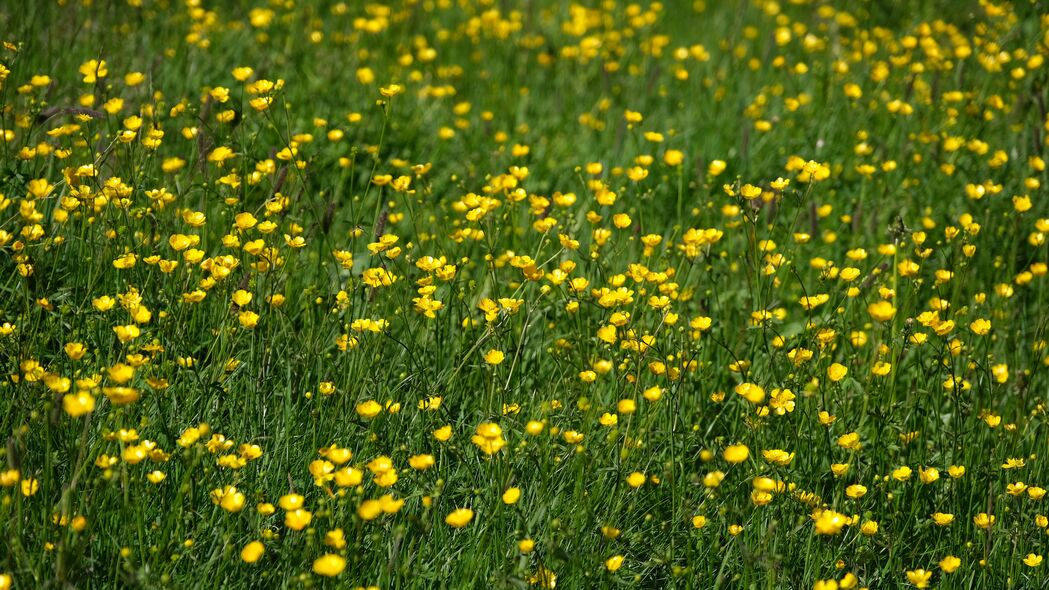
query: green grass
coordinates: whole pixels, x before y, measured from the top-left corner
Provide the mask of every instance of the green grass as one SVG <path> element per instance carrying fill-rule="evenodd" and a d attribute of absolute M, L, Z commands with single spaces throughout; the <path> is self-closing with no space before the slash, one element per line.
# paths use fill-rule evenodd
<path fill-rule="evenodd" d="M 0 6 L 0 130 L 0 434 L 0 516 L 9 537 L 0 552 L 0 587 L 543 587 L 556 575 L 556 587 L 747 588 L 925 587 L 952 588 L 1032 588 L 1046 585 L 1044 508 L 1047 368 L 1045 151 L 1049 21 L 1038 2 L 752 2 L 598 3 L 401 0 L 383 5 L 352 2 L 48 2 Z M 280 504 L 296 493 L 313 519 L 296 531 Z M 504 445 L 489 456 L 475 437 L 486 423 L 498 423 Z M 385 493 L 405 503 L 370 521 L 360 515 Z M 313 570 L 325 553 L 346 559 L 335 580 Z M 397 482 L 383 488 L 373 459 L 390 458 Z M 266 551 L 254 564 L 242 560 L 241 549 L 259 539 Z M 318 453 L 334 444 L 353 453 L 343 464 Z M 444 521 L 458 507 L 474 511 L 461 529 Z M 724 450 L 745 444 L 750 456 L 732 464 Z M 221 503 L 225 486 L 236 486 L 243 501 Z M 195 443 L 184 434 L 202 422 L 209 427 Z M 996 518 L 986 530 L 973 521 L 983 512 Z M 763 451 L 795 453 L 777 465 Z M 933 522 L 934 512 L 955 515 L 946 527 Z M 516 504 L 501 500 L 510 487 L 521 489 Z"/>

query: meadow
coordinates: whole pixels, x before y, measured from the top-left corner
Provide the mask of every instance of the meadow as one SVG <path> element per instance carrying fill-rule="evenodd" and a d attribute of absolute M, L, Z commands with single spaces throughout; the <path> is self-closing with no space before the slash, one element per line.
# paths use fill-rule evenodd
<path fill-rule="evenodd" d="M 0 418 L 0 588 L 813 588 L 1043 588 L 1049 586 L 1049 471 L 1046 150 L 1049 121 L 1049 11 L 1041 1 L 558 0 L 13 0 L 0 4 Z"/>

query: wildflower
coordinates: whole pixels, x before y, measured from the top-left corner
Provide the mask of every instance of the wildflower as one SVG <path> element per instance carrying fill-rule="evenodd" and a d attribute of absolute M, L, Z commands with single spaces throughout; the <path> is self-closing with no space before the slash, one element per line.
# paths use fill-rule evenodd
<path fill-rule="evenodd" d="M 837 443 L 839 447 L 849 450 L 858 450 L 862 448 L 862 446 L 859 441 L 859 434 L 855 432 L 851 432 L 840 436 L 837 440 Z"/>
<path fill-rule="evenodd" d="M 846 495 L 850 497 L 855 499 L 862 498 L 867 492 L 867 488 L 859 484 L 854 484 L 846 488 Z"/>
<path fill-rule="evenodd" d="M 989 529 L 995 524 L 996 518 L 994 515 L 990 515 L 986 513 L 980 513 L 972 518 L 975 525 L 979 528 L 984 529 Z"/>
<path fill-rule="evenodd" d="M 95 398 L 89 393 L 85 391 L 79 391 L 74 394 L 66 394 L 62 399 L 64 411 L 70 416 L 75 418 L 83 416 L 94 411 L 95 407 Z"/>
<path fill-rule="evenodd" d="M 506 442 L 502 436 L 502 430 L 498 424 L 491 422 L 485 422 L 478 426 L 471 440 L 477 446 L 487 455 L 492 455 L 496 453 L 505 446 Z"/>
<path fill-rule="evenodd" d="M 84 84 L 95 84 L 99 79 L 104 78 L 108 75 L 108 70 L 106 60 L 98 60 L 92 59 L 82 64 L 79 68 L 79 72 L 83 77 Z"/>
<path fill-rule="evenodd" d="M 468 508 L 459 508 L 448 514 L 445 519 L 446 524 L 455 528 L 462 528 L 468 525 L 473 518 L 474 512 Z"/>
<path fill-rule="evenodd" d="M 896 309 L 887 301 L 882 300 L 871 304 L 868 307 L 868 312 L 873 319 L 880 322 L 886 322 L 892 319 L 896 313 Z"/>
<path fill-rule="evenodd" d="M 980 336 L 985 335 L 990 332 L 991 326 L 991 321 L 981 318 L 975 320 L 970 324 L 970 328 L 973 333 Z"/>
<path fill-rule="evenodd" d="M 790 464 L 794 459 L 795 453 L 786 451 L 779 449 L 763 450 L 763 456 L 765 460 L 776 465 L 785 466 Z"/>
<path fill-rule="evenodd" d="M 246 310 L 240 312 L 238 315 L 238 322 L 245 328 L 250 329 L 257 326 L 259 319 L 259 315 L 251 310 Z"/>
<path fill-rule="evenodd" d="M 346 563 L 346 559 L 336 554 L 325 554 L 314 561 L 312 566 L 313 572 L 319 575 L 327 577 L 333 577 L 338 575 L 345 569 Z"/>
<path fill-rule="evenodd" d="M 299 531 L 305 528 L 312 520 L 312 513 L 309 511 L 302 508 L 299 508 L 286 512 L 284 522 L 286 527 L 292 530 Z"/>
<path fill-rule="evenodd" d="M 930 484 L 938 480 L 940 476 L 939 470 L 933 467 L 926 469 L 919 469 L 919 475 L 922 482 L 926 484 Z"/>
<path fill-rule="evenodd" d="M 639 488 L 645 483 L 646 479 L 645 475 L 643 473 L 635 471 L 628 475 L 626 479 L 627 484 L 632 488 Z"/>
<path fill-rule="evenodd" d="M 502 500 L 504 504 L 511 505 L 516 504 L 521 496 L 521 492 L 520 488 L 516 487 L 510 487 L 506 489 L 502 495 Z"/>
<path fill-rule="evenodd" d="M 935 513 L 930 516 L 936 524 L 940 526 L 946 526 L 952 523 L 955 518 L 953 514 L 938 512 Z"/>
<path fill-rule="evenodd" d="M 733 464 L 741 463 L 747 460 L 749 456 L 749 450 L 747 446 L 742 444 L 737 444 L 726 447 L 723 452 L 723 456 L 726 461 Z"/>
<path fill-rule="evenodd" d="M 239 512 L 243 509 L 246 501 L 246 496 L 234 486 L 226 486 L 223 488 L 216 489 L 211 492 L 212 501 L 228 512 L 234 513 Z"/>
<path fill-rule="evenodd" d="M 932 572 L 921 569 L 915 570 L 907 570 L 906 575 L 908 582 L 918 588 L 926 588 L 929 586 L 929 582 L 932 576 Z"/>
<path fill-rule="evenodd" d="M 828 367 L 827 373 L 828 377 L 832 382 L 837 382 L 842 380 L 848 373 L 848 368 L 838 363 L 834 363 Z"/>
<path fill-rule="evenodd" d="M 251 564 L 257 562 L 263 555 L 265 551 L 265 546 L 258 540 L 247 543 L 240 551 L 240 557 L 243 562 Z"/>
<path fill-rule="evenodd" d="M 843 514 L 830 510 L 822 510 L 813 516 L 816 533 L 820 535 L 834 535 L 840 532 L 843 527 L 847 524 L 849 519 Z"/>
<path fill-rule="evenodd" d="M 451 438 L 452 434 L 452 429 L 451 425 L 445 425 L 433 431 L 433 435 L 435 439 L 441 442 L 446 442 Z"/>
<path fill-rule="evenodd" d="M 1007 470 L 1012 469 L 1023 468 L 1026 464 L 1024 458 L 1008 458 L 1005 463 L 1001 464 L 1001 468 Z"/>
<path fill-rule="evenodd" d="M 746 382 L 736 385 L 735 392 L 748 401 L 754 404 L 761 403 L 765 398 L 765 390 L 757 384 Z"/>
<path fill-rule="evenodd" d="M 435 463 L 434 455 L 426 454 L 412 455 L 408 461 L 410 466 L 415 470 L 422 471 L 431 468 Z"/>
<path fill-rule="evenodd" d="M 356 405 L 355 412 L 361 417 L 367 419 L 371 419 L 379 415 L 382 411 L 382 406 L 377 402 L 373 400 L 367 400 Z"/>

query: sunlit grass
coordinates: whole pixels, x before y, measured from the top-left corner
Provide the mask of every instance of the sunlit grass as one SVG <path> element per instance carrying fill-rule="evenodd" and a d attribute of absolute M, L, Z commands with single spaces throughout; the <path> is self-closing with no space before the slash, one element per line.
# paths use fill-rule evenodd
<path fill-rule="evenodd" d="M 0 552 L 0 588 L 85 587 L 812 588 L 1032 588 L 1045 586 L 1046 316 L 1045 150 L 1049 21 L 1038 2 L 769 2 L 598 3 L 455 1 L 214 3 L 153 0 L 26 2 L 0 9 L 0 418 L 0 517 L 8 536 Z"/>

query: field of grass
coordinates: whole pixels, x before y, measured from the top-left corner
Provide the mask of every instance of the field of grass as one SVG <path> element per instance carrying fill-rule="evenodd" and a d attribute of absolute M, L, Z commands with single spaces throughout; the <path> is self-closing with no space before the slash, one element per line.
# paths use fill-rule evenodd
<path fill-rule="evenodd" d="M 617 0 L 385 0 L 14 0 L 0 4 L 0 518 L 0 588 L 814 588 L 1043 588 L 1049 585 L 1049 473 L 1046 134 L 1049 129 L 1049 13 L 1041 1 Z"/>

